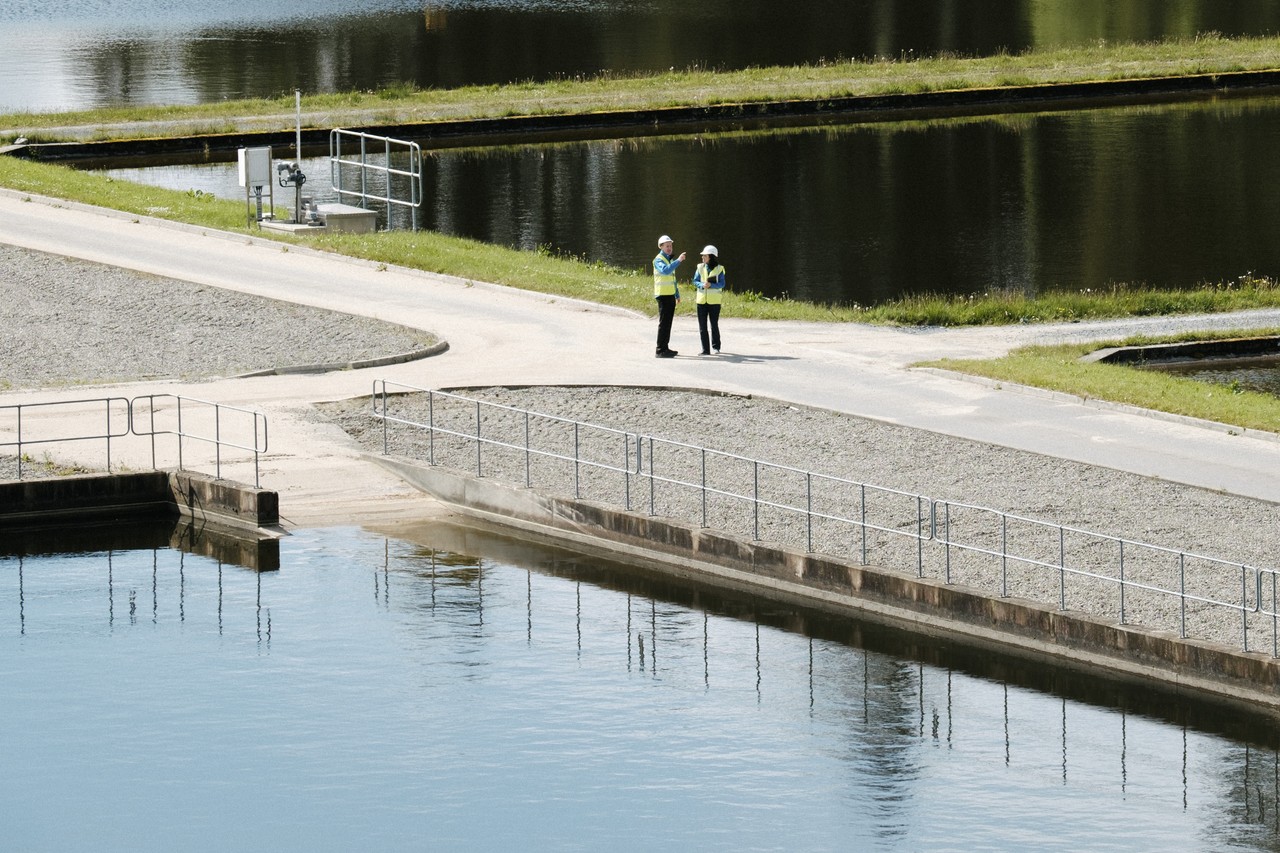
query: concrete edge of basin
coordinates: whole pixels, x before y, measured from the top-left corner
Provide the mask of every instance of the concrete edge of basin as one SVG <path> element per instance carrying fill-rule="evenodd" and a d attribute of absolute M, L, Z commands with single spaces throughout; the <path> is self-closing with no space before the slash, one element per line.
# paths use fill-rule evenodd
<path fill-rule="evenodd" d="M 748 542 L 682 522 L 539 493 L 428 466 L 410 460 L 370 455 L 366 456 L 420 490 L 474 518 L 554 544 L 605 556 L 638 561 L 647 567 L 785 601 L 867 619 L 1074 668 L 1102 672 L 1111 677 L 1143 683 L 1280 716 L 1280 660 L 1266 656 L 1056 609 L 1030 600 L 994 597 L 975 590 L 818 554 L 810 554 L 758 542 Z"/>

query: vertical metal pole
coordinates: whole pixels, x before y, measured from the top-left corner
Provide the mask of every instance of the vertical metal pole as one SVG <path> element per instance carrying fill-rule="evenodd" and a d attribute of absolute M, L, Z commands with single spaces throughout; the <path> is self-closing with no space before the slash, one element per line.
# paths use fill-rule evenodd
<path fill-rule="evenodd" d="M 152 470 L 156 469 L 156 441 L 155 418 L 155 405 L 154 394 L 147 397 L 149 405 L 150 441 L 151 446 Z"/>
<path fill-rule="evenodd" d="M 1179 553 L 1180 567 L 1180 637 L 1186 639 L 1186 604 L 1185 581 L 1185 553 Z"/>
<path fill-rule="evenodd" d="M 574 421 L 574 473 L 575 499 L 580 499 L 580 422 Z"/>
<path fill-rule="evenodd" d="M 706 448 L 700 448 L 701 468 L 701 528 L 708 528 L 707 495 L 706 460 Z"/>
<path fill-rule="evenodd" d="M 254 412 L 254 446 L 255 450 L 254 454 L 255 468 L 255 488 L 261 488 L 260 481 L 260 476 L 259 453 L 267 450 L 267 424 L 265 415 L 262 415 L 263 433 L 263 441 L 259 446 L 257 428 L 259 413 Z"/>
<path fill-rule="evenodd" d="M 530 413 L 526 410 L 524 414 L 525 452 L 526 474 L 526 488 L 531 488 L 531 464 L 530 441 Z"/>
<path fill-rule="evenodd" d="M 477 477 L 482 477 L 482 460 L 481 437 L 481 405 L 480 401 L 476 401 L 476 431 L 475 435 L 476 447 Z"/>
<path fill-rule="evenodd" d="M 220 427 L 220 405 L 214 404 L 215 413 L 215 470 L 217 479 L 221 479 L 221 450 Z"/>
<path fill-rule="evenodd" d="M 429 418 L 429 464 L 435 466 L 434 455 L 435 434 L 434 423 L 434 392 L 428 390 Z"/>
<path fill-rule="evenodd" d="M 943 503 L 944 513 L 944 550 L 945 560 L 944 579 L 947 584 L 951 584 L 951 543 L 950 530 L 949 503 Z"/>
<path fill-rule="evenodd" d="M 22 415 L 23 405 L 17 404 L 17 442 L 18 464 L 18 478 L 20 481 L 23 477 L 23 472 L 22 468 L 23 464 Z"/>
<path fill-rule="evenodd" d="M 367 138 L 361 133 L 360 140 L 360 147 L 361 151 L 360 168 L 361 202 L 361 207 L 367 210 Z"/>
<path fill-rule="evenodd" d="M 1007 580 L 1007 561 L 1008 557 L 1007 542 L 1007 515 L 1001 512 L 1001 597 L 1008 597 Z"/>
<path fill-rule="evenodd" d="M 1060 610 L 1066 611 L 1065 600 L 1065 532 L 1063 527 L 1059 525 L 1060 553 Z"/>
<path fill-rule="evenodd" d="M 813 534 L 812 529 L 813 525 L 812 512 L 812 473 L 806 470 L 806 506 L 807 536 L 806 553 L 813 553 Z"/>
<path fill-rule="evenodd" d="M 378 387 L 380 383 L 382 388 L 381 401 L 381 406 L 383 429 L 384 448 L 383 452 L 384 456 L 389 454 L 389 437 L 387 403 L 385 380 L 375 380 L 375 385 L 373 393 L 373 402 L 376 413 L 378 406 Z"/>
<path fill-rule="evenodd" d="M 924 578 L 923 553 L 923 529 L 924 519 L 922 502 L 923 500 L 922 496 L 917 495 L 917 573 L 919 578 Z"/>
<path fill-rule="evenodd" d="M 1273 628 L 1273 657 L 1280 657 L 1280 620 L 1280 607 L 1277 606 L 1277 573 L 1271 570 L 1270 574 L 1272 578 L 1272 595 L 1271 604 Z"/>
<path fill-rule="evenodd" d="M 1247 653 L 1249 651 L 1248 644 L 1248 622 L 1246 606 L 1247 606 L 1247 591 L 1246 566 L 1241 564 L 1241 585 L 1242 595 L 1241 604 L 1242 626 L 1242 643 L 1243 651 Z"/>
<path fill-rule="evenodd" d="M 753 541 L 759 541 L 759 462 L 753 459 L 753 513 L 754 517 L 753 524 Z"/>
<path fill-rule="evenodd" d="M 654 478 L 654 440 L 651 435 L 649 438 L 649 473 L 650 495 L 650 516 L 656 515 L 655 476 Z"/>
<path fill-rule="evenodd" d="M 860 484 L 860 505 L 862 565 L 867 565 L 867 548 L 868 550 L 866 519 L 867 515 L 866 502 L 866 488 L 865 484 Z"/>
<path fill-rule="evenodd" d="M 625 509 L 631 512 L 630 485 L 631 459 L 631 436 L 627 434 L 623 434 L 624 452 L 624 497 Z M 639 449 L 637 446 L 637 460 L 639 453 Z"/>
<path fill-rule="evenodd" d="M 1125 576 L 1124 541 L 1120 539 L 1119 546 L 1120 603 L 1120 624 L 1126 624 L 1126 595 Z"/>
<path fill-rule="evenodd" d="M 111 435 L 112 431 L 111 426 L 111 399 L 108 397 L 105 402 L 106 428 L 105 432 L 106 438 L 107 472 L 111 473 Z"/>
<path fill-rule="evenodd" d="M 177 406 L 178 444 L 179 470 L 185 470 L 183 458 L 183 442 L 184 436 L 182 420 L 182 396 L 176 396 Z"/>

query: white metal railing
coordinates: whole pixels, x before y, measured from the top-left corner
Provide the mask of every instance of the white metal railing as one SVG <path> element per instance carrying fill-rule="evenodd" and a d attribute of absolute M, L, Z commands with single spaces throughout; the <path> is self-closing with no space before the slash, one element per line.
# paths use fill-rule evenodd
<path fill-rule="evenodd" d="M 510 474 L 509 460 L 498 460 L 503 453 L 523 457 L 523 486 L 533 488 L 533 459 L 552 460 L 571 467 L 573 497 L 582 498 L 583 471 L 597 472 L 592 489 L 632 511 L 637 484 L 647 490 L 647 511 L 654 516 L 671 492 L 693 492 L 696 502 L 683 507 L 701 513 L 702 527 L 708 527 L 708 502 L 741 506 L 753 539 L 761 539 L 761 512 L 774 511 L 784 518 L 774 529 L 814 551 L 814 525 L 825 521 L 853 534 L 857 541 L 836 534 L 837 550 L 855 553 L 867 565 L 869 537 L 880 534 L 878 558 L 884 560 L 884 541 L 911 542 L 916 576 L 925 577 L 927 568 L 949 585 L 960 556 L 968 558 L 964 572 L 987 579 L 1002 598 L 1010 595 L 1011 564 L 1029 570 L 1029 585 L 1053 583 L 1054 593 L 1022 595 L 1067 609 L 1067 578 L 1092 582 L 1094 594 L 1104 597 L 1103 611 L 1116 614 L 1121 624 L 1129 623 L 1135 609 L 1129 598 L 1143 595 L 1173 603 L 1176 614 L 1164 613 L 1158 603 L 1148 608 L 1186 639 L 1190 609 L 1222 626 L 1216 613 L 1228 613 L 1238 620 L 1241 648 L 1250 651 L 1250 635 L 1264 619 L 1271 622 L 1272 655 L 1280 658 L 1280 571 L 1012 514 L 979 505 L 948 501 L 775 464 L 701 447 L 410 385 L 378 380 L 373 387 L 373 415 L 383 423 L 383 454 L 391 454 L 391 424 L 426 433 L 426 462 L 438 465 L 437 437 L 453 439 L 471 449 L 452 457 L 479 477 Z M 722 484 L 721 475 L 724 468 L 734 467 L 740 487 Z M 560 489 L 564 479 L 543 486 Z"/>
<path fill-rule="evenodd" d="M 390 210 L 393 205 L 410 209 L 413 231 L 418 229 L 417 212 L 423 200 L 422 181 L 422 160 L 420 146 L 414 142 L 338 128 L 330 131 L 330 167 L 332 188 L 341 201 L 346 195 L 358 198 L 363 208 L 369 200 L 378 200 L 388 205 L 388 228 L 390 228 Z M 408 160 L 404 169 L 391 165 L 396 153 Z M 344 154 L 343 140 L 351 141 L 356 150 L 352 152 L 350 146 Z M 396 195 L 397 185 L 405 190 L 407 199 Z M 379 158 L 375 163 L 370 157 Z"/>
<path fill-rule="evenodd" d="M 94 399 L 13 404 L 0 407 L 0 449 L 16 448 L 18 479 L 23 479 L 26 449 L 36 445 L 66 442 L 105 441 L 107 472 L 112 469 L 112 441 L 131 435 L 150 439 L 152 468 L 157 468 L 156 436 L 168 435 L 177 439 L 178 470 L 185 470 L 184 447 L 186 442 L 197 441 L 214 445 L 215 476 L 221 480 L 224 448 L 237 449 L 253 454 L 255 487 L 260 487 L 259 458 L 267 449 L 267 416 L 254 411 L 173 394 L 155 394 L 129 398 L 107 397 Z M 58 408 L 77 425 L 59 435 L 32 434 L 30 425 L 24 422 L 24 414 L 33 409 L 48 409 Z M 86 414 L 90 421 L 102 416 L 103 429 L 83 430 Z M 7 414 L 13 420 L 7 421 L 1 417 Z M 102 415 L 94 414 L 101 405 Z"/>

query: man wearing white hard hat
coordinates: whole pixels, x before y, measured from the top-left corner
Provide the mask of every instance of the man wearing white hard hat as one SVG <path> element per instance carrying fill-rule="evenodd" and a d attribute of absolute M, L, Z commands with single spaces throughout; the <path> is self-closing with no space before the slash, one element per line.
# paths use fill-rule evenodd
<path fill-rule="evenodd" d="M 718 249 L 713 245 L 706 245 L 701 252 L 701 260 L 694 274 L 693 281 L 696 288 L 696 302 L 698 323 L 701 340 L 701 355 L 720 354 L 721 340 L 718 322 L 726 280 L 725 269 L 719 264 Z"/>
<path fill-rule="evenodd" d="M 658 240 L 659 252 L 653 261 L 654 277 L 654 296 L 658 303 L 658 315 L 659 323 L 655 356 L 661 358 L 671 358 L 677 356 L 677 351 L 670 349 L 669 345 L 671 329 L 676 305 L 680 300 L 675 271 L 685 258 L 685 253 L 681 253 L 678 258 L 672 259 L 673 241 L 671 237 L 664 234 Z"/>

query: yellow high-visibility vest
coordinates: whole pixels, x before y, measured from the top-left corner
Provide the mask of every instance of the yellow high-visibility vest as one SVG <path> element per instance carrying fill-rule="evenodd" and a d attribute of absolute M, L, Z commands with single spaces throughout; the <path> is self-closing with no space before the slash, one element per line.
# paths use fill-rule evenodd
<path fill-rule="evenodd" d="M 674 273 L 664 274 L 659 274 L 657 264 L 660 259 L 669 264 L 671 262 L 660 253 L 654 259 L 654 297 L 676 295 L 677 291 L 676 277 Z"/>
<path fill-rule="evenodd" d="M 723 288 L 712 289 L 709 285 L 725 272 L 724 267 L 718 264 L 714 269 L 708 270 L 706 264 L 700 263 L 697 268 L 697 276 L 704 286 L 696 291 L 696 304 L 723 304 Z"/>

